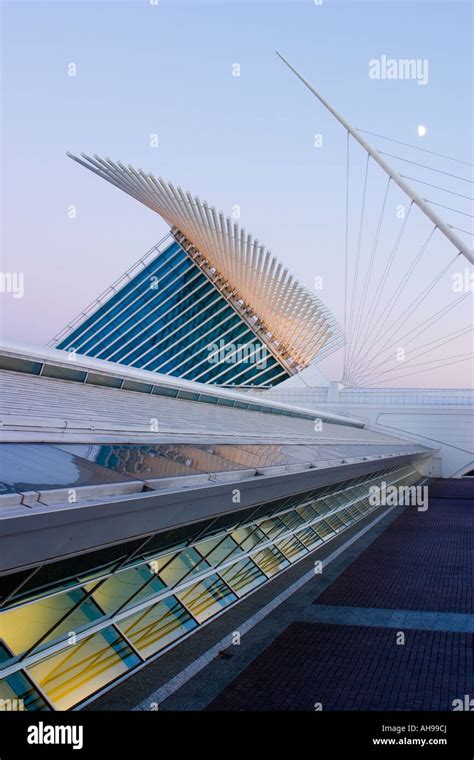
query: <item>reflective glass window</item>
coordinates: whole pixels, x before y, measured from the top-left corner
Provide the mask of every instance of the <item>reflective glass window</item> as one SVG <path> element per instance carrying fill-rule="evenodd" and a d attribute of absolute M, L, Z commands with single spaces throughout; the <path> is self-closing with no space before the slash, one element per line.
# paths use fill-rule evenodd
<path fill-rule="evenodd" d="M 321 539 L 313 529 L 309 527 L 308 527 L 296 533 L 298 538 L 310 550 L 320 543 L 321 543 Z"/>
<path fill-rule="evenodd" d="M 209 565 L 195 548 L 192 547 L 182 551 L 170 560 L 170 557 L 159 557 L 154 562 L 155 571 L 163 581 L 169 588 L 173 587 L 178 583 L 193 576 L 194 574 L 203 572 Z"/>
<path fill-rule="evenodd" d="M 67 635 L 72 631 L 79 631 L 103 615 L 92 599 L 83 600 L 86 593 L 81 589 L 75 589 L 70 591 L 52 596 L 0 613 L 0 636 L 14 653 L 18 655 L 28 650 L 55 625 L 56 626 L 41 643 L 41 647 Z M 56 625 L 66 615 L 64 621 Z"/>
<path fill-rule="evenodd" d="M 150 563 L 137 567 L 121 571 L 112 575 L 99 586 L 92 594 L 93 598 L 107 614 L 113 613 L 123 606 L 134 605 L 165 589 L 165 585 L 156 575 L 152 568 L 154 564 Z M 94 587 L 96 583 L 91 583 L 86 587 L 87 591 Z"/>
<path fill-rule="evenodd" d="M 50 710 L 50 708 L 25 675 L 21 672 L 17 672 L 7 678 L 0 681 L 0 711 L 23 711 Z"/>
<path fill-rule="evenodd" d="M 219 573 L 224 580 L 239 598 L 266 580 L 266 577 L 252 560 L 246 559 L 238 562 L 227 568 L 222 569 Z"/>
<path fill-rule="evenodd" d="M 247 526 L 234 530 L 231 534 L 235 541 L 239 544 L 243 551 L 247 552 L 249 551 L 260 543 L 268 540 L 268 537 L 259 529 L 254 526 Z"/>
<path fill-rule="evenodd" d="M 275 547 L 267 547 L 251 555 L 252 559 L 268 577 L 271 577 L 290 563 L 288 561 Z"/>
<path fill-rule="evenodd" d="M 143 657 L 147 658 L 164 648 L 197 626 L 196 622 L 174 596 L 170 596 L 154 605 L 143 610 L 120 622 L 117 626 Z"/>
<path fill-rule="evenodd" d="M 229 559 L 237 553 L 241 553 L 242 549 L 237 544 L 231 536 L 222 537 L 222 536 L 206 540 L 196 545 L 196 547 L 206 560 L 211 566 L 216 566 L 220 563 Z"/>
<path fill-rule="evenodd" d="M 102 631 L 74 644 L 36 664 L 32 665 L 27 669 L 33 679 L 40 687 L 57 710 L 66 710 L 85 699 L 141 662 L 138 657 L 112 626 Z"/>
<path fill-rule="evenodd" d="M 275 546 L 291 561 L 293 561 L 307 552 L 306 547 L 300 542 L 296 536 L 292 536 L 277 542 L 276 542 Z"/>
<path fill-rule="evenodd" d="M 313 528 L 323 540 L 325 540 L 334 534 L 334 530 L 323 520 L 313 525 Z"/>
<path fill-rule="evenodd" d="M 218 612 L 237 599 L 236 595 L 232 592 L 220 577 L 216 575 L 212 575 L 176 594 L 177 596 L 197 620 L 200 624 Z"/>
<path fill-rule="evenodd" d="M 269 539 L 273 540 L 280 534 L 288 530 L 285 525 L 279 518 L 275 517 L 261 521 L 258 524 L 259 528 L 266 534 Z"/>

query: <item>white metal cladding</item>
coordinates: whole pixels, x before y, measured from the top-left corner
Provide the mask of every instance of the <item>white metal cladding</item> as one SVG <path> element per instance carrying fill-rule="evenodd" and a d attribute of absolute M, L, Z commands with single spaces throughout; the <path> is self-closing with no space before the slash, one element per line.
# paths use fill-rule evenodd
<path fill-rule="evenodd" d="M 363 428 L 366 424 L 358 419 L 329 411 L 324 413 L 317 409 L 307 409 L 289 404 L 269 401 L 262 396 L 254 396 L 249 393 L 243 394 L 237 390 L 223 388 L 146 370 L 99 359 L 87 355 L 73 354 L 63 350 L 28 345 L 2 340 L 0 346 L 0 362 L 7 357 L 14 361 L 29 361 L 43 365 L 40 374 L 43 375 L 45 365 L 82 370 L 87 374 L 96 373 L 105 377 L 117 379 L 119 387 L 127 380 L 129 380 L 178 392 L 192 392 L 198 399 L 213 397 L 223 403 L 232 402 L 256 405 L 260 411 L 267 409 L 281 410 L 282 415 L 303 416 L 308 420 L 320 419 L 337 424 L 359 428 Z"/>
<path fill-rule="evenodd" d="M 293 372 L 307 366 L 312 359 L 328 355 L 343 344 L 343 335 L 340 327 L 333 315 L 318 298 L 298 282 L 264 245 L 205 202 L 169 182 L 122 163 L 81 154 L 82 159 L 69 153 L 70 157 L 156 212 L 169 223 L 178 239 L 181 233 L 200 255 L 193 256 L 196 263 L 209 275 L 209 270 L 215 270 L 227 282 L 228 298 L 235 305 L 240 303 L 258 319 L 254 327 L 281 356 L 287 366 L 291 363 Z"/>
<path fill-rule="evenodd" d="M 295 418 L 191 401 L 183 398 L 170 398 L 40 376 L 0 370 L 0 441 L 49 441 L 53 440 L 90 442 L 103 441 L 160 443 L 164 440 L 254 442 L 329 444 L 374 444 L 374 455 L 380 454 L 380 447 L 386 445 L 400 445 L 400 452 L 407 450 L 408 441 L 387 434 L 353 426 L 336 424 L 329 420 L 317 431 L 312 420 Z M 158 421 L 158 432 L 151 432 L 150 423 L 153 419 Z"/>

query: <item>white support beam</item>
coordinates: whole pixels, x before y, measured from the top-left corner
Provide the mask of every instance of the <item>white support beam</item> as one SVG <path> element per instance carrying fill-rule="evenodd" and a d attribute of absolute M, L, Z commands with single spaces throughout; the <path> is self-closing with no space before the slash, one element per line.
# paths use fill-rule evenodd
<path fill-rule="evenodd" d="M 452 229 L 438 215 L 405 181 L 382 157 L 378 151 L 372 147 L 348 121 L 340 114 L 336 110 L 277 50 L 277 55 L 287 66 L 316 97 L 370 155 L 374 160 L 391 178 L 432 222 L 462 255 L 472 264 L 474 263 L 474 254 Z"/>

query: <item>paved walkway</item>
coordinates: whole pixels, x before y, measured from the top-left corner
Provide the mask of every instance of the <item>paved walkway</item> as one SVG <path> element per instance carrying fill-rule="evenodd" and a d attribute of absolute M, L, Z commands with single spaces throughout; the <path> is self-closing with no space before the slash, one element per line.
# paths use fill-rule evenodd
<path fill-rule="evenodd" d="M 337 578 L 318 594 L 312 604 L 301 608 L 295 619 L 237 676 L 206 707 L 212 710 L 452 710 L 454 700 L 474 694 L 473 673 L 473 583 L 474 483 L 444 481 L 431 484 L 428 511 L 420 512 L 408 507 L 340 573 Z"/>
<path fill-rule="evenodd" d="M 400 610 L 338 606 L 317 604 L 314 610 L 307 612 L 304 616 L 305 622 L 312 622 L 329 623 L 362 626 L 391 627 L 438 631 L 465 632 L 474 633 L 474 614 L 417 611 L 411 610 Z"/>
<path fill-rule="evenodd" d="M 412 630 L 405 630 L 405 644 L 397 644 L 398 631 L 394 628 L 362 627 L 294 622 L 254 662 L 211 703 L 208 709 L 241 711 L 300 710 L 451 710 L 453 700 L 472 693 L 472 635 L 467 634 Z"/>
<path fill-rule="evenodd" d="M 318 596 L 317 603 L 350 606 L 461 613 L 474 613 L 473 553 L 474 541 L 474 482 L 453 483 L 453 496 L 449 498 L 447 482 L 434 482 L 429 491 L 429 508 L 423 513 L 412 507 L 407 508 L 389 529 L 385 532 L 345 570 L 335 583 Z"/>

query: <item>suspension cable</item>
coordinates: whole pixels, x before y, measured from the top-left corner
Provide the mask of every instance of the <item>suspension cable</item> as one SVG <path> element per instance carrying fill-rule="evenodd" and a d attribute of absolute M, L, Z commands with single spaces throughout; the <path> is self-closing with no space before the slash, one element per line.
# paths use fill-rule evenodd
<path fill-rule="evenodd" d="M 408 147 L 424 152 L 459 163 L 469 166 L 474 166 L 472 163 L 455 158 L 415 145 L 392 138 L 376 133 L 366 130 L 362 129 L 358 129 L 358 131 L 374 136 Z"/>

